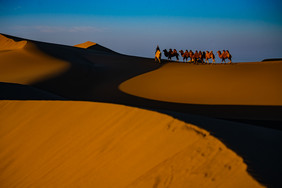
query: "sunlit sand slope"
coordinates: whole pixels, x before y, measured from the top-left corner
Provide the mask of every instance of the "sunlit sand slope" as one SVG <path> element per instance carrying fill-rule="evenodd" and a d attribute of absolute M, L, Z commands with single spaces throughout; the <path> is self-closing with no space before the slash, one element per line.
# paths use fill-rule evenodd
<path fill-rule="evenodd" d="M 240 157 L 226 147 L 222 143 L 207 132 L 192 125 L 184 123 L 169 116 L 149 111 L 124 106 L 100 103 L 60 101 L 0 101 L 0 183 L 1 187 L 129 187 L 243 187 L 261 187 L 246 171 L 246 166 Z"/>
<path fill-rule="evenodd" d="M 89 41 L 87 41 L 87 42 L 75 45 L 74 44 L 75 47 L 84 48 L 88 48 L 94 45 L 96 45 L 96 43 Z"/>
<path fill-rule="evenodd" d="M 15 42 L 15 41 L 4 36 L 0 34 L 0 50 L 9 50 L 22 49 L 27 43 L 27 41 L 23 41 Z"/>
<path fill-rule="evenodd" d="M 89 41 L 79 44 L 73 46 L 76 47 L 87 49 L 93 50 L 101 52 L 114 53 L 116 54 L 117 53 L 105 47 L 93 42 Z"/>
<path fill-rule="evenodd" d="M 0 81 L 5 82 L 23 84 L 30 84 L 34 83 L 51 78 L 66 71 L 70 65 L 67 61 L 60 60 L 45 53 L 41 51 L 31 42 L 24 41 L 16 42 L 1 35 L 0 36 Z"/>
<path fill-rule="evenodd" d="M 162 101 L 182 103 L 200 104 L 231 105 L 282 105 L 282 61 L 270 62 L 241 63 L 228 65 L 202 65 L 180 64 L 167 64 L 159 69 L 133 78 L 121 84 L 120 89 L 125 92 L 137 96 Z"/>

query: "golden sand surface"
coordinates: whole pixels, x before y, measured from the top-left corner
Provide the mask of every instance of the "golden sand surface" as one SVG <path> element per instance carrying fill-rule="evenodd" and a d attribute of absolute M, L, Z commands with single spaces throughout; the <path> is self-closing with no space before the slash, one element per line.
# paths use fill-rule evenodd
<path fill-rule="evenodd" d="M 262 187 L 246 171 L 246 166 L 241 158 L 205 130 L 159 113 L 126 106 L 91 102 L 51 101 L 5 101 L 0 101 L 0 162 L 0 186 L 5 187 L 116 187 L 225 187 Z"/>
<path fill-rule="evenodd" d="M 119 88 L 124 92 L 133 95 L 145 98 L 162 101 L 171 102 L 194 104 L 225 105 L 272 105 L 277 106 L 282 105 L 282 61 L 270 61 L 268 62 L 238 63 L 234 64 L 203 65 L 185 64 L 176 64 L 174 63 L 166 64 L 159 69 L 135 77 L 122 83 Z"/>
<path fill-rule="evenodd" d="M 17 42 L 4 36 L 1 33 L 0 36 L 0 51 L 3 50 L 11 50 L 20 49 L 24 48 L 24 47 L 27 43 L 27 41 L 21 41 Z"/>
<path fill-rule="evenodd" d="M 74 45 L 75 47 L 84 48 L 85 48 L 85 49 L 90 47 L 96 45 L 96 43 L 89 41 L 85 42 L 80 44 Z"/>
<path fill-rule="evenodd" d="M 67 61 L 60 60 L 45 53 L 39 50 L 33 43 L 25 41 L 15 42 L 11 39 L 9 39 L 2 35 L 0 35 L 0 81 L 3 82 L 15 83 L 24 84 L 30 84 L 34 83 L 51 78 L 66 71 L 71 66 Z M 25 44 L 23 48 L 18 48 L 24 43 Z"/>

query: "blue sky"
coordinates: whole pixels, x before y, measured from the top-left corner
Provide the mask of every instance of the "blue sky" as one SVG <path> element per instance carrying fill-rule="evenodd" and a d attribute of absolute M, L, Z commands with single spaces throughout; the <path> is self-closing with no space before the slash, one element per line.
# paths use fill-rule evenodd
<path fill-rule="evenodd" d="M 282 57 L 282 4 L 282 0 L 232 0 L 226 1 L 218 0 L 210 1 L 206 0 L 190 1 L 145 0 L 141 1 L 86 0 L 82 1 L 48 0 L 0 0 L 0 32 L 42 41 L 71 45 L 88 41 L 96 42 L 121 53 L 139 56 L 152 57 L 157 43 L 161 49 L 168 48 L 200 50 L 216 50 L 229 49 L 233 56 L 235 61 L 258 61 L 265 58 Z"/>

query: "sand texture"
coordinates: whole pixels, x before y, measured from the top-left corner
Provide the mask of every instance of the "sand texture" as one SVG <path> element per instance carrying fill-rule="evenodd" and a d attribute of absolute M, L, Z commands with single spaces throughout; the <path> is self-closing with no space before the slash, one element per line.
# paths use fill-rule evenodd
<path fill-rule="evenodd" d="M 97 44 L 96 43 L 89 41 L 79 44 L 73 46 L 76 46 L 74 47 L 85 48 L 85 49 L 90 47 L 92 46 Z"/>
<path fill-rule="evenodd" d="M 261 187 L 246 171 L 246 166 L 240 157 L 226 147 L 206 131 L 172 118 L 172 117 L 154 112 L 123 106 L 108 104 L 84 102 L 1 101 L 0 106 L 1 110 L 0 117 L 1 123 L 0 130 L 0 158 L 1 162 L 0 183 L 3 187 L 111 187 L 167 187 L 199 187 Z"/>
<path fill-rule="evenodd" d="M 9 50 L 13 50 L 20 49 L 24 48 L 27 43 L 27 41 L 21 41 L 17 42 L 12 39 L 10 39 L 6 37 L 1 34 L 0 35 L 0 51 Z"/>
<path fill-rule="evenodd" d="M 120 89 L 125 92 L 134 95 L 150 99 L 171 102 L 194 104 L 223 105 L 267 105 L 282 106 L 282 62 L 280 61 L 269 62 L 239 63 L 231 65 L 208 65 L 204 66 L 200 65 L 178 64 L 167 64 L 159 69 L 133 78 L 121 84 Z"/>
<path fill-rule="evenodd" d="M 0 81 L 3 82 L 15 83 L 24 84 L 30 84 L 38 82 L 47 79 L 51 78 L 67 70 L 70 66 L 68 62 L 60 60 L 49 55 L 41 51 L 31 42 L 27 43 L 22 41 L 25 45 L 25 47 L 20 49 L 18 44 L 23 44 L 20 42 L 16 42 L 13 45 L 12 39 L 8 39 L 3 36 L 0 39 Z M 2 48 L 1 45 L 10 47 L 10 51 L 1 51 Z"/>

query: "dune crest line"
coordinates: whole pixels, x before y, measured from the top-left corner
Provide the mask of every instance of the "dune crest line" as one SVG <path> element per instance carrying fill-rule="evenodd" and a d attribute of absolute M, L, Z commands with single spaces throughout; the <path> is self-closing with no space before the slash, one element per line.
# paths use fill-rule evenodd
<path fill-rule="evenodd" d="M 246 166 L 241 158 L 206 131 L 195 126 L 175 119 L 169 116 L 154 112 L 118 105 L 88 102 L 51 101 L 0 101 L 1 111 L 0 115 L 1 123 L 0 143 L 1 147 L 0 156 L 1 163 L 0 182 L 3 187 L 19 186 L 24 187 L 58 187 L 62 186 L 73 187 L 81 186 L 86 187 L 128 187 L 152 187 L 158 177 L 159 187 L 166 187 L 167 178 L 174 176 L 168 184 L 173 187 L 183 187 L 183 185 L 191 187 L 221 187 L 262 187 L 246 171 Z"/>

